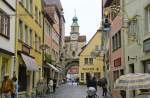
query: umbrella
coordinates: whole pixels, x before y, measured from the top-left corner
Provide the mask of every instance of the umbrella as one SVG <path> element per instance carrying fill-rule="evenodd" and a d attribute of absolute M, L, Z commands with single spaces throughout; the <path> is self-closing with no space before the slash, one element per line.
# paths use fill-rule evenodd
<path fill-rule="evenodd" d="M 114 86 L 115 89 L 124 90 L 133 90 L 137 89 L 135 90 L 140 89 L 150 89 L 150 74 L 146 73 L 128 73 L 130 74 L 123 75 L 118 78 L 115 83 Z"/>

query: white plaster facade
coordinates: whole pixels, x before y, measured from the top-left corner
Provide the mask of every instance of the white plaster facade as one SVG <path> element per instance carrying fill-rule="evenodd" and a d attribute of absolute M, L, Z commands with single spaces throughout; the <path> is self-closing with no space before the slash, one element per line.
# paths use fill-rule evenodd
<path fill-rule="evenodd" d="M 6 14 L 10 16 L 10 30 L 9 28 L 10 32 L 10 35 L 9 39 L 3 38 L 5 37 L 0 36 L 0 48 L 13 53 L 16 51 L 14 51 L 15 49 L 15 16 L 16 18 L 15 14 L 16 4 L 16 0 L 0 0 L 0 9 L 6 13 Z M 13 10 L 3 1 L 5 1 L 15 10 Z"/>
<path fill-rule="evenodd" d="M 124 4 L 123 8 L 124 8 L 123 12 L 124 20 L 124 26 L 127 26 L 126 22 L 127 23 L 129 23 L 135 19 L 137 21 L 137 25 L 135 29 L 136 31 L 134 35 L 135 36 L 130 36 L 129 33 L 129 28 L 126 29 L 128 30 L 123 30 L 123 38 L 125 39 L 121 39 L 124 41 L 122 41 L 124 45 L 123 50 L 124 48 L 124 62 L 125 68 L 126 73 L 146 73 L 144 72 L 150 71 L 150 52 L 148 51 L 144 51 L 144 41 L 150 38 L 150 32 L 148 32 L 148 28 L 150 28 L 150 24 L 149 27 L 147 21 L 148 21 L 147 8 L 150 7 L 150 1 L 148 0 L 140 0 L 133 1 L 132 3 L 127 3 L 131 1 L 132 0 L 124 0 L 123 4 Z M 127 98 L 150 98 L 150 97 L 146 96 L 147 95 L 143 96 L 133 96 L 133 92 L 131 91 L 127 91 Z M 139 93 L 138 89 L 137 91 L 136 89 L 136 95 Z M 150 45 L 150 43 L 147 43 L 147 45 Z M 147 71 L 145 71 L 146 69 Z M 149 18 L 150 20 L 150 17 Z M 145 67 L 146 66 L 148 67 Z"/>

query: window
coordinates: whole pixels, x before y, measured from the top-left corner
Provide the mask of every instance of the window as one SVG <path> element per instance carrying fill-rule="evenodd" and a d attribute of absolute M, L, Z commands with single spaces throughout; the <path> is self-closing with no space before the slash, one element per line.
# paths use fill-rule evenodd
<path fill-rule="evenodd" d="M 112 40 L 112 45 L 113 51 L 115 48 L 115 39 L 114 41 L 115 37 L 113 35 Z"/>
<path fill-rule="evenodd" d="M 30 0 L 29 9 L 30 14 L 32 14 L 33 10 L 33 2 L 34 1 Z"/>
<path fill-rule="evenodd" d="M 30 45 L 32 48 L 32 30 L 30 28 Z"/>
<path fill-rule="evenodd" d="M 129 37 L 135 37 L 138 30 L 137 21 L 138 20 L 134 20 L 130 21 L 128 25 L 129 29 L 128 34 Z"/>
<path fill-rule="evenodd" d="M 95 46 L 95 51 L 99 51 L 100 50 L 100 46 L 98 45 Z"/>
<path fill-rule="evenodd" d="M 124 75 L 124 70 L 122 68 L 120 71 L 120 75 Z"/>
<path fill-rule="evenodd" d="M 93 64 L 93 58 L 89 58 L 89 64 Z"/>
<path fill-rule="evenodd" d="M 23 36 L 23 29 L 24 31 L 23 24 L 23 23 L 20 19 L 19 22 L 19 26 L 18 39 L 21 40 L 22 40 Z"/>
<path fill-rule="evenodd" d="M 118 34 L 118 48 L 121 48 L 121 31 L 119 31 Z"/>
<path fill-rule="evenodd" d="M 46 20 L 44 24 L 45 26 L 44 25 L 45 33 L 49 36 L 51 36 L 51 25 L 49 25 L 49 24 Z"/>
<path fill-rule="evenodd" d="M 38 51 L 40 51 L 41 42 L 41 38 L 39 37 L 38 47 Z"/>
<path fill-rule="evenodd" d="M 134 63 L 129 65 L 129 69 L 130 73 L 135 73 L 135 70 Z"/>
<path fill-rule="evenodd" d="M 85 58 L 84 60 L 84 64 L 93 64 L 93 58 Z"/>
<path fill-rule="evenodd" d="M 150 5 L 147 9 L 147 16 L 148 28 L 148 32 L 150 32 Z"/>
<path fill-rule="evenodd" d="M 25 28 L 24 37 L 24 41 L 27 45 L 28 43 L 28 28 L 25 24 Z"/>
<path fill-rule="evenodd" d="M 2 78 L 1 76 L 2 79 L 0 80 L 3 80 L 4 75 L 9 71 L 7 70 L 9 66 L 9 62 L 8 64 L 9 60 L 6 58 L 2 58 L 2 63 L 1 70 L 1 74 Z"/>
<path fill-rule="evenodd" d="M 75 57 L 75 51 L 73 51 L 72 54 L 73 57 Z"/>
<path fill-rule="evenodd" d="M 38 9 L 39 8 L 35 7 L 35 19 L 38 23 L 38 19 L 39 15 L 38 17 L 39 13 L 38 15 Z"/>
<path fill-rule="evenodd" d="M 41 12 L 39 12 L 39 24 L 42 25 L 41 19 L 42 17 L 41 16 Z"/>
<path fill-rule="evenodd" d="M 29 6 L 30 8 L 29 1 L 30 0 L 25 0 L 26 2 L 26 8 L 28 12 L 29 10 Z"/>
<path fill-rule="evenodd" d="M 59 43 L 59 37 L 57 33 L 53 32 L 52 34 L 52 38 L 54 42 L 58 45 Z"/>
<path fill-rule="evenodd" d="M 114 47 L 115 51 L 117 48 L 117 33 L 113 36 L 115 37 L 114 42 L 115 46 Z"/>
<path fill-rule="evenodd" d="M 84 60 L 84 64 L 88 64 L 88 58 L 85 58 Z"/>
<path fill-rule="evenodd" d="M 38 47 L 38 39 L 36 33 L 35 35 L 35 48 L 37 51 Z"/>
<path fill-rule="evenodd" d="M 118 77 L 119 79 L 119 70 L 117 70 L 113 72 L 113 76 L 115 82 Z"/>
<path fill-rule="evenodd" d="M 84 73 L 81 73 L 81 79 L 83 82 L 84 78 Z"/>
<path fill-rule="evenodd" d="M 54 13 L 54 17 L 56 21 L 56 24 L 59 24 L 59 18 L 57 13 L 58 12 Z"/>
<path fill-rule="evenodd" d="M 10 37 L 10 18 L 7 14 L 0 10 L 0 15 L 1 13 L 0 18 L 0 35 L 1 35 L 8 38 Z"/>
<path fill-rule="evenodd" d="M 144 61 L 144 65 L 143 68 L 144 66 L 143 70 L 144 68 L 144 73 L 150 73 L 150 61 L 146 61 L 145 63 Z"/>
<path fill-rule="evenodd" d="M 121 48 L 121 31 L 118 31 L 112 38 L 112 45 L 113 51 L 117 50 L 117 49 Z"/>

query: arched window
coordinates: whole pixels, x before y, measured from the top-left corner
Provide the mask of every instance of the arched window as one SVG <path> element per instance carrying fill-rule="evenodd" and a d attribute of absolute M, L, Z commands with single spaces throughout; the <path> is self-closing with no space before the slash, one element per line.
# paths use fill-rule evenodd
<path fill-rule="evenodd" d="M 73 51 L 72 54 L 73 57 L 75 57 L 75 51 Z"/>

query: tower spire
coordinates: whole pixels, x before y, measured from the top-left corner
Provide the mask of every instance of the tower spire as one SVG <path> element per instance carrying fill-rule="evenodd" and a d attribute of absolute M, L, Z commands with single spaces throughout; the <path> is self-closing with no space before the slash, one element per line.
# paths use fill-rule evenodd
<path fill-rule="evenodd" d="M 74 9 L 75 15 L 76 17 L 76 9 Z"/>

